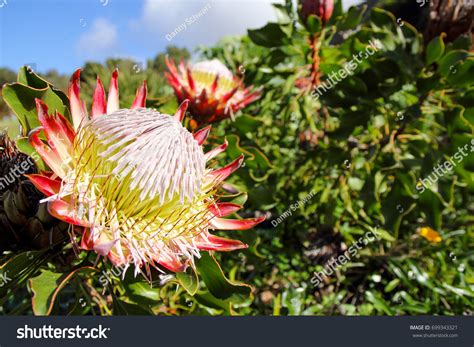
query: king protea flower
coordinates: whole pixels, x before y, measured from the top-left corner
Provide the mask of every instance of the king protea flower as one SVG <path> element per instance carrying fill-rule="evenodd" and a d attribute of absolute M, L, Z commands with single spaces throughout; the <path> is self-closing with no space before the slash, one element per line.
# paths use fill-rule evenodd
<path fill-rule="evenodd" d="M 233 118 L 235 113 L 260 97 L 261 93 L 259 90 L 251 92 L 252 86 L 245 88 L 242 80 L 232 74 L 230 70 L 217 59 L 209 61 L 203 61 L 193 65 L 185 66 L 183 60 L 178 69 L 172 60 L 166 59 L 166 63 L 170 73 L 165 72 L 165 76 L 174 90 L 179 103 L 189 99 L 189 110 L 193 118 L 196 122 L 198 126 L 215 122 L 228 118 Z"/>
<path fill-rule="evenodd" d="M 206 168 L 206 163 L 227 148 L 227 142 L 204 154 L 202 145 L 209 133 L 211 127 L 206 127 L 193 134 L 181 125 L 188 103 L 184 101 L 174 116 L 166 115 L 145 107 L 146 89 L 145 83 L 138 91 L 131 109 L 119 109 L 118 98 L 117 71 L 113 75 L 107 105 L 102 85 L 99 80 L 94 94 L 91 118 L 87 116 L 86 108 L 79 96 L 79 70 L 73 76 L 69 90 L 73 126 L 59 113 L 50 114 L 46 105 L 40 100 L 36 100 L 37 111 L 42 127 L 32 131 L 29 136 L 30 142 L 51 169 L 50 173 L 37 174 L 28 176 L 36 187 L 47 196 L 48 209 L 52 215 L 69 223 L 83 228 L 81 247 L 107 257 L 116 266 L 128 266 L 135 263 L 137 273 L 142 266 L 154 266 L 158 264 L 173 272 L 183 271 L 202 250 L 230 251 L 247 247 L 242 242 L 212 235 L 210 229 L 235 230 L 250 229 L 264 219 L 260 218 L 234 220 L 222 218 L 239 210 L 241 206 L 233 203 L 219 202 L 216 192 L 220 184 L 243 163 L 242 156 L 223 168 L 213 170 Z M 38 136 L 43 129 L 47 144 Z"/>

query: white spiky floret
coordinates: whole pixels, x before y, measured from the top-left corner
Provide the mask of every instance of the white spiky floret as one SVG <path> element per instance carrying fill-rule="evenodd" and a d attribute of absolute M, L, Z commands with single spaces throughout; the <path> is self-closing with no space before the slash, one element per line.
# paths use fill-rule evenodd
<path fill-rule="evenodd" d="M 195 82 L 199 89 L 205 89 L 209 92 L 211 91 L 209 89 L 212 84 L 217 76 L 219 76 L 219 81 L 217 90 L 214 92 L 217 96 L 221 96 L 232 90 L 235 86 L 234 77 L 232 73 L 223 63 L 216 59 L 208 61 L 204 61 L 194 64 L 191 68 L 191 72 Z"/>
<path fill-rule="evenodd" d="M 97 138 L 109 147 L 99 155 L 117 164 L 112 173 L 121 177 L 131 174 L 131 184 L 130 189 L 141 189 L 140 199 L 145 199 L 156 195 L 160 196 L 161 204 L 166 198 L 171 199 L 175 193 L 179 193 L 181 203 L 186 198 L 191 201 L 200 188 L 205 170 L 205 159 L 202 149 L 187 130 L 174 118 L 149 109 L 139 108 L 132 111 L 123 109 L 106 116 L 98 118 L 90 123 L 91 130 L 97 134 Z"/>
<path fill-rule="evenodd" d="M 191 71 L 194 72 L 202 72 L 216 74 L 224 78 L 231 80 L 233 79 L 233 75 L 231 71 L 220 61 L 217 59 L 212 59 L 214 60 L 202 61 L 193 65 Z"/>

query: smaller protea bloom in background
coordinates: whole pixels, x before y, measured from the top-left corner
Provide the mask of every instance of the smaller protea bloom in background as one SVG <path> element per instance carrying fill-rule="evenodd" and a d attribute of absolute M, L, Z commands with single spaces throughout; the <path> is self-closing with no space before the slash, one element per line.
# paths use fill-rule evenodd
<path fill-rule="evenodd" d="M 439 233 L 431 228 L 426 226 L 425 227 L 421 227 L 417 229 L 417 230 L 420 235 L 421 236 L 427 240 L 433 243 L 438 243 L 442 241 L 442 239 Z"/>
<path fill-rule="evenodd" d="M 320 18 L 323 26 L 329 21 L 329 20 L 333 12 L 334 5 L 333 0 L 302 0 L 301 12 L 301 16 L 305 24 L 310 15 L 314 15 Z"/>
<path fill-rule="evenodd" d="M 78 126 L 74 130 L 66 119 L 58 113 L 51 115 L 41 101 L 37 100 L 38 115 L 49 146 L 38 137 L 40 128 L 30 133 L 30 142 L 54 172 L 28 176 L 36 187 L 49 197 L 45 200 L 52 215 L 69 223 L 83 228 L 81 247 L 107 257 L 116 266 L 135 265 L 136 272 L 142 271 L 148 273 L 149 267 L 158 264 L 171 271 L 184 271 L 203 250 L 229 251 L 248 247 L 242 242 L 216 236 L 209 232 L 214 229 L 231 230 L 250 229 L 265 218 L 235 219 L 222 218 L 239 210 L 242 206 L 226 202 L 220 202 L 216 192 L 223 181 L 243 163 L 242 156 L 223 168 L 213 170 L 206 168 L 206 162 L 227 149 L 227 142 L 204 154 L 202 146 L 210 131 L 210 126 L 191 134 L 181 123 L 187 110 L 188 101 L 183 102 L 174 117 L 144 107 L 143 93 L 139 91 L 131 109 L 120 109 L 109 112 L 109 104 L 118 106 L 118 96 L 117 80 L 113 79 L 107 107 L 102 103 L 104 99 L 103 88 L 99 87 L 94 95 L 93 118 L 85 118 L 85 105 L 79 100 L 78 88 L 74 88 L 79 77 L 75 75 L 72 81 L 71 109 Z"/>
<path fill-rule="evenodd" d="M 179 103 L 189 99 L 189 111 L 198 126 L 220 121 L 227 118 L 233 118 L 235 113 L 260 97 L 261 93 L 259 90 L 251 91 L 252 86 L 245 88 L 243 81 L 233 74 L 226 66 L 216 59 L 209 61 L 203 61 L 196 64 L 186 66 L 182 61 L 178 69 L 172 60 L 166 59 L 166 63 L 170 73 L 165 72 L 165 76 L 174 90 Z"/>

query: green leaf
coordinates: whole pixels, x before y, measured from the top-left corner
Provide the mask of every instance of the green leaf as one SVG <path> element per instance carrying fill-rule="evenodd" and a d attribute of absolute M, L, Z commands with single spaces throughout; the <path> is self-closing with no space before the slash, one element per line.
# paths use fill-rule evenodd
<path fill-rule="evenodd" d="M 290 15 L 291 11 L 289 7 L 281 4 L 278 4 L 274 3 L 272 5 L 277 13 L 277 17 L 284 23 L 288 23 L 292 21 Z"/>
<path fill-rule="evenodd" d="M 238 135 L 227 135 L 228 145 L 227 152 L 230 158 L 235 158 L 242 154 L 246 155 L 245 156 L 245 168 L 249 168 L 251 178 L 256 181 L 262 181 L 266 179 L 268 175 L 268 170 L 271 166 L 271 164 L 267 157 L 257 148 L 253 147 L 244 147 L 246 148 L 240 146 L 240 139 Z M 258 177 L 258 173 L 263 173 L 263 177 Z"/>
<path fill-rule="evenodd" d="M 453 73 L 456 68 L 456 64 L 460 61 L 468 57 L 468 52 L 460 50 L 453 50 L 448 53 L 441 58 L 439 62 L 438 71 L 441 75 L 445 77 L 449 75 L 447 74 Z"/>
<path fill-rule="evenodd" d="M 280 25 L 276 23 L 268 23 L 263 27 L 259 29 L 252 30 L 248 30 L 248 36 L 255 44 L 266 47 L 277 47 L 283 45 L 286 37 L 286 35 L 280 27 Z"/>
<path fill-rule="evenodd" d="M 443 283 L 443 286 L 451 292 L 459 296 L 465 296 L 469 297 L 474 298 L 474 292 L 473 292 L 467 287 L 466 289 L 452 286 L 446 283 Z"/>
<path fill-rule="evenodd" d="M 52 296 L 58 286 L 57 282 L 62 275 L 61 273 L 55 273 L 48 270 L 42 270 L 40 275 L 30 280 L 30 286 L 32 290 L 33 294 L 32 303 L 33 311 L 35 315 L 48 315 L 53 305 L 55 297 Z"/>
<path fill-rule="evenodd" d="M 17 82 L 31 87 L 35 89 L 43 89 L 47 88 L 52 85 L 51 84 L 37 75 L 37 74 L 26 66 L 24 66 L 19 69 Z"/>
<path fill-rule="evenodd" d="M 243 116 L 238 117 L 234 123 L 232 124 L 237 128 L 243 133 L 253 132 L 257 130 L 258 128 L 262 126 L 263 122 L 262 121 L 250 116 L 246 115 L 241 115 Z"/>
<path fill-rule="evenodd" d="M 468 87 L 473 84 L 474 68 L 474 59 L 468 59 L 464 61 L 456 64 L 454 68 L 450 68 L 450 73 L 447 78 L 450 85 L 456 87 Z"/>
<path fill-rule="evenodd" d="M 228 201 L 235 204 L 243 206 L 246 202 L 248 198 L 248 194 L 244 192 L 240 193 L 234 197 L 233 197 L 231 201 Z"/>
<path fill-rule="evenodd" d="M 377 228 L 377 233 L 379 234 L 380 238 L 387 241 L 392 242 L 396 240 L 388 231 L 382 228 Z"/>
<path fill-rule="evenodd" d="M 243 206 L 246 202 L 248 199 L 248 194 L 244 192 L 237 192 L 239 193 L 231 194 L 227 194 L 222 196 L 220 200 L 222 202 L 228 202 Z M 231 187 L 236 190 L 236 187 L 232 185 Z"/>
<path fill-rule="evenodd" d="M 113 296 L 113 311 L 114 315 L 149 315 L 154 314 L 149 309 L 140 305 L 135 304 L 126 302 L 126 301 L 119 299 L 115 296 Z"/>
<path fill-rule="evenodd" d="M 235 303 L 240 303 L 245 301 L 251 294 L 251 286 L 241 283 L 234 283 L 226 278 L 221 268 L 213 256 L 206 252 L 203 252 L 197 263 L 197 268 L 201 277 L 212 295 L 221 300 L 229 299 Z"/>
<path fill-rule="evenodd" d="M 174 114 L 179 105 L 178 104 L 175 98 L 168 98 L 164 103 L 160 98 L 160 102 L 153 102 L 152 103 L 153 99 L 149 103 L 147 99 L 147 107 L 157 107 L 157 103 L 161 106 L 158 108 L 161 113 L 168 114 Z"/>
<path fill-rule="evenodd" d="M 442 203 L 438 195 L 429 189 L 427 189 L 420 195 L 419 202 L 419 206 L 420 210 L 424 212 L 426 219 L 427 224 L 435 230 L 439 231 L 441 229 L 441 225 L 442 213 L 441 214 L 442 207 Z"/>
<path fill-rule="evenodd" d="M 295 290 L 291 289 L 283 293 L 282 298 L 282 306 L 287 308 L 289 315 L 301 315 L 302 307 L 303 309 L 304 295 L 305 293 L 303 287 Z"/>
<path fill-rule="evenodd" d="M 360 191 L 364 185 L 365 182 L 362 180 L 356 177 L 349 177 L 348 181 L 348 185 L 351 190 Z"/>
<path fill-rule="evenodd" d="M 352 76 L 352 77 L 346 79 L 342 81 L 338 87 L 339 88 L 341 88 L 345 92 L 347 96 L 363 96 L 367 94 L 368 90 L 367 86 L 364 81 L 360 78 L 356 76 Z"/>
<path fill-rule="evenodd" d="M 21 138 L 17 139 L 16 144 L 17 148 L 22 152 L 28 155 L 35 160 L 35 162 L 39 169 L 44 171 L 48 169 L 46 165 L 39 155 L 35 150 L 33 146 L 29 143 L 28 138 L 24 137 Z"/>
<path fill-rule="evenodd" d="M 442 35 L 436 37 L 427 45 L 426 52 L 426 64 L 430 66 L 433 62 L 437 61 L 441 58 L 443 54 L 445 49 L 445 45 L 443 41 L 444 33 L 440 34 Z"/>
<path fill-rule="evenodd" d="M 228 314 L 232 313 L 231 307 L 232 303 L 228 300 L 221 300 L 216 298 L 211 294 L 208 292 L 197 293 L 194 297 L 199 304 L 215 309 L 224 311 Z"/>
<path fill-rule="evenodd" d="M 417 83 L 417 87 L 421 93 L 427 93 L 433 89 L 434 88 L 436 88 L 439 83 L 440 77 L 437 73 L 427 77 L 421 77 L 417 80 L 416 85 Z"/>
<path fill-rule="evenodd" d="M 322 25 L 321 20 L 318 16 L 314 15 L 310 15 L 307 19 L 306 24 L 308 30 L 311 34 L 315 34 L 321 31 Z"/>
<path fill-rule="evenodd" d="M 329 23 L 331 24 L 339 19 L 338 17 L 342 15 L 344 11 L 343 9 L 342 0 L 335 0 L 334 3 L 334 8 L 333 13 L 330 19 Z"/>
<path fill-rule="evenodd" d="M 69 105 L 69 100 L 68 96 L 58 89 L 54 88 L 54 85 L 50 82 L 42 78 L 33 71 L 26 66 L 23 67 L 18 70 L 18 77 L 17 82 L 28 86 L 35 89 L 41 89 L 50 88 L 62 101 L 64 105 Z M 70 115 L 67 108 L 65 112 L 61 114 L 67 118 L 67 119 L 71 121 Z"/>
<path fill-rule="evenodd" d="M 399 230 L 402 220 L 409 211 L 411 209 L 407 208 L 412 205 L 412 199 L 404 193 L 402 186 L 396 183 L 395 185 L 387 196 L 382 202 L 381 212 L 383 213 L 384 219 L 385 227 L 394 234 L 397 239 Z"/>
<path fill-rule="evenodd" d="M 22 283 L 35 273 L 36 269 L 40 266 L 43 259 L 42 257 L 45 251 L 30 251 L 28 252 L 21 253 L 11 258 L 0 266 L 0 275 L 4 278 L 9 278 L 9 281 L 0 287 L 0 296 L 2 299 L 11 288 Z"/>
<path fill-rule="evenodd" d="M 340 31 L 351 30 L 357 27 L 357 26 L 361 21 L 362 17 L 365 12 L 368 6 L 364 5 L 363 4 L 360 8 L 354 6 L 349 8 L 349 9 L 346 15 L 342 20 L 337 23 L 338 29 Z"/>
<path fill-rule="evenodd" d="M 394 290 L 399 284 L 401 279 L 395 278 L 386 285 L 384 289 L 384 292 L 390 292 Z"/>
<path fill-rule="evenodd" d="M 95 272 L 98 270 L 92 267 L 80 267 L 67 274 L 55 273 L 49 270 L 43 270 L 39 276 L 30 279 L 29 284 L 31 290 L 33 294 L 32 299 L 32 307 L 35 315 L 47 315 L 51 314 L 56 299 L 59 292 L 70 282 L 72 278 L 80 273 L 88 273 Z"/>
<path fill-rule="evenodd" d="M 366 296 L 367 300 L 371 302 L 377 310 L 386 314 L 387 315 L 393 315 L 393 311 L 391 309 L 384 299 L 378 294 L 374 294 L 374 293 L 370 291 L 366 291 Z"/>
<path fill-rule="evenodd" d="M 35 98 L 41 99 L 48 107 L 50 113 L 57 111 L 69 119 L 69 112 L 67 106 L 58 94 L 49 87 L 42 89 L 35 89 L 20 83 L 13 83 L 11 84 L 4 84 L 2 91 L 3 97 L 8 106 L 13 110 L 22 126 L 23 130 L 22 136 L 27 136 L 30 131 L 35 128 L 40 126 L 36 109 Z"/>
<path fill-rule="evenodd" d="M 195 270 L 191 268 L 188 272 L 189 273 L 180 272 L 176 274 L 176 278 L 178 281 L 183 287 L 191 296 L 195 295 L 199 287 L 199 279 L 197 274 Z"/>
<path fill-rule="evenodd" d="M 285 60 L 288 56 L 283 50 L 279 49 L 273 49 L 270 53 L 269 65 L 272 66 L 273 66 L 277 65 Z M 253 118 L 254 120 L 256 119 L 254 118 Z"/>
<path fill-rule="evenodd" d="M 266 170 L 271 167 L 271 164 L 268 158 L 264 155 L 262 151 L 255 147 L 246 147 L 247 152 L 251 154 L 252 156 L 246 161 L 246 165 L 248 165 L 250 169 L 261 170 Z"/>
<path fill-rule="evenodd" d="M 374 24 L 379 27 L 390 26 L 394 26 L 396 22 L 396 19 L 393 14 L 388 11 L 376 7 L 372 9 L 371 15 L 371 19 Z"/>
<path fill-rule="evenodd" d="M 138 282 L 131 283 L 127 285 L 127 288 L 132 296 L 136 296 L 143 297 L 156 302 L 160 300 L 159 288 L 152 288 L 150 284 L 146 282 L 140 281 L 136 281 Z"/>

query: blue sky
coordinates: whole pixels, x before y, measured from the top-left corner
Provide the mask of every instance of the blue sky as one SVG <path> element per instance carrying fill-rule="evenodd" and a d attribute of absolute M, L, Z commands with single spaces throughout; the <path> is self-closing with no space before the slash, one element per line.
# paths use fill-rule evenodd
<path fill-rule="evenodd" d="M 86 61 L 97 61 L 102 62 L 108 57 L 127 57 L 143 64 L 149 58 L 153 57 L 168 45 L 185 46 L 191 49 L 200 44 L 210 45 L 225 35 L 244 34 L 247 28 L 256 28 L 275 18 L 275 13 L 270 4 L 276 1 L 266 0 L 80 0 L 0 0 L 0 67 L 8 67 L 14 70 L 25 64 L 35 64 L 36 70 L 42 73 L 54 68 L 62 73 L 70 73 Z M 345 0 L 345 8 L 358 0 Z M 190 19 L 193 15 L 197 16 L 201 10 L 202 15 L 196 19 Z M 188 23 L 184 29 L 182 23 Z"/>

